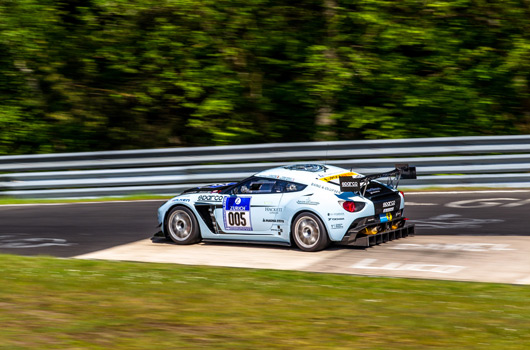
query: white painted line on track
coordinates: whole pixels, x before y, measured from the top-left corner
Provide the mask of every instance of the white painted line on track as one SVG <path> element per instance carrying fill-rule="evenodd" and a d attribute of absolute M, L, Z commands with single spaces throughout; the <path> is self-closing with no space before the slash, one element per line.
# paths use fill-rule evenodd
<path fill-rule="evenodd" d="M 430 251 L 453 251 L 476 252 L 508 251 L 517 250 L 512 248 L 507 248 L 511 245 L 505 244 L 481 243 L 458 243 L 430 243 L 426 244 L 404 243 L 399 243 L 396 245 L 391 246 L 387 249 L 398 250 Z"/>
<path fill-rule="evenodd" d="M 421 195 L 444 194 L 460 194 L 493 193 L 529 193 L 530 191 L 530 190 L 523 190 L 517 189 L 511 190 L 508 189 L 504 190 L 480 190 L 458 191 L 427 191 L 415 192 L 411 191 L 411 192 L 407 191 L 406 190 L 405 195 Z"/>
<path fill-rule="evenodd" d="M 435 206 L 440 204 L 432 203 L 421 203 L 405 201 L 405 205 L 408 206 Z"/>
<path fill-rule="evenodd" d="M 383 270 L 398 271 L 403 271 L 426 272 L 448 274 L 456 273 L 466 269 L 466 266 L 452 265 L 441 264 L 423 263 L 410 263 L 390 262 L 383 265 L 376 265 L 379 259 L 364 259 L 350 266 L 350 268 L 355 269 Z"/>
<path fill-rule="evenodd" d="M 530 276 L 528 276 L 528 277 L 516 280 L 514 283 L 514 284 L 529 285 L 530 285 Z"/>

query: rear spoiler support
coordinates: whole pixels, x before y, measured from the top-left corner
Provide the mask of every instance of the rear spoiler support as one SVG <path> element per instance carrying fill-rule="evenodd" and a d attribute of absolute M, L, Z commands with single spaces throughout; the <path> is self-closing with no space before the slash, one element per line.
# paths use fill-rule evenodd
<path fill-rule="evenodd" d="M 364 196 L 369 183 L 373 180 L 380 178 L 388 178 L 387 185 L 391 186 L 395 190 L 398 186 L 400 179 L 416 179 L 416 167 L 412 167 L 407 164 L 396 164 L 394 170 L 387 172 L 363 176 L 361 177 L 344 176 L 339 178 L 341 192 L 356 192 L 361 194 Z"/>

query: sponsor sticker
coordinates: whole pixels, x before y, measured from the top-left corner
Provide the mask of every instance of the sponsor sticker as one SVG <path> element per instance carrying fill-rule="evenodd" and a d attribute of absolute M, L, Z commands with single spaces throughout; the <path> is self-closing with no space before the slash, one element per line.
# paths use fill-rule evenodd
<path fill-rule="evenodd" d="M 383 208 L 392 207 L 396 204 L 396 201 L 395 200 L 391 200 L 391 201 L 384 202 L 383 204 Z"/>
<path fill-rule="evenodd" d="M 339 180 L 340 184 L 340 191 L 343 192 L 359 192 L 361 188 L 367 185 L 368 184 L 364 178 L 357 177 L 355 178 L 351 176 L 341 176 Z"/>
<path fill-rule="evenodd" d="M 263 222 L 278 223 L 284 223 L 285 221 L 280 219 L 276 220 L 278 219 L 263 219 Z"/>
<path fill-rule="evenodd" d="M 251 231 L 252 229 L 250 217 L 250 205 L 251 197 L 225 197 L 223 203 L 223 211 L 224 225 L 226 230 L 232 230 Z"/>
<path fill-rule="evenodd" d="M 379 218 L 381 223 L 388 222 L 392 220 L 392 213 L 387 213 L 385 214 L 380 214 Z"/>
<path fill-rule="evenodd" d="M 373 195 L 378 193 L 382 191 L 380 190 L 382 189 L 375 187 L 371 188 L 368 188 L 367 191 L 370 195 Z"/>
<path fill-rule="evenodd" d="M 325 184 L 312 183 L 310 184 L 313 188 L 314 187 L 324 190 L 329 191 L 336 193 L 340 193 L 340 191 L 335 188 L 330 187 L 325 185 Z"/>
<path fill-rule="evenodd" d="M 215 195 L 199 195 L 198 197 L 198 201 L 208 201 L 219 202 L 223 201 L 223 196 L 213 194 Z"/>
<path fill-rule="evenodd" d="M 348 176 L 356 176 L 360 174 L 353 172 L 346 172 L 344 173 L 338 174 L 320 178 L 321 181 L 327 182 L 338 179 L 341 177 Z"/>
<path fill-rule="evenodd" d="M 304 205 L 318 205 L 321 203 L 312 201 L 309 199 L 305 199 L 303 200 L 299 200 L 298 199 L 297 204 Z"/>
<path fill-rule="evenodd" d="M 188 198 L 177 198 L 173 199 L 173 202 L 190 202 L 190 199 Z"/>

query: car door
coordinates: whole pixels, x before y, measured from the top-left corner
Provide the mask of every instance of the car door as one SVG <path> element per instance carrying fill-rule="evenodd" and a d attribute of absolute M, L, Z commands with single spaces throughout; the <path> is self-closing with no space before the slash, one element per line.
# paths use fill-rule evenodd
<path fill-rule="evenodd" d="M 282 195 L 281 190 L 276 187 L 276 180 L 272 179 L 254 177 L 242 182 L 232 189 L 230 193 L 224 195 L 222 207 L 215 210 L 215 218 L 224 234 L 273 235 L 272 226 L 276 224 L 276 216 Z"/>

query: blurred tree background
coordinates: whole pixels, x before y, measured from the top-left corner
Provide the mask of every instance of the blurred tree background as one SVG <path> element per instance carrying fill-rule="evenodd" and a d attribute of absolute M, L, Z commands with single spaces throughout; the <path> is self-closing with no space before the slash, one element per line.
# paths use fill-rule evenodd
<path fill-rule="evenodd" d="M 15 154 L 296 141 L 513 134 L 530 133 L 530 0 L 489 1 L 485 0 L 422 1 L 418 0 L 308 0 L 290 1 L 268 0 L 0 0 L 0 154 Z"/>

